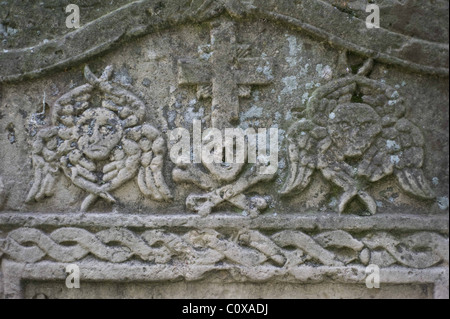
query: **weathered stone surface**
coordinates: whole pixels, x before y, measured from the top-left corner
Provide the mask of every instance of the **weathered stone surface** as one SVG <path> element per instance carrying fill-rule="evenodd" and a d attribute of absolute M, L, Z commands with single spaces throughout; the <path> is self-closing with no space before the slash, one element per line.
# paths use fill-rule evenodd
<path fill-rule="evenodd" d="M 284 283 L 273 283 L 268 290 L 266 284 L 250 283 L 245 284 L 239 283 L 228 283 L 210 281 L 204 282 L 155 283 L 151 284 L 141 283 L 88 283 L 83 287 L 84 293 L 78 290 L 63 289 L 51 283 L 33 282 L 26 284 L 24 297 L 36 299 L 73 298 L 115 298 L 119 297 L 124 298 L 183 299 L 208 299 L 223 298 L 232 299 L 236 298 L 236 291 L 240 292 L 238 297 L 249 299 L 255 298 L 262 299 L 280 299 L 288 297 L 298 299 L 322 299 L 353 298 L 357 295 L 361 299 L 388 298 L 394 299 L 398 297 L 416 299 L 433 299 L 431 285 L 385 285 L 381 296 L 381 290 L 374 289 L 370 290 L 359 285 L 343 284 L 306 284 Z"/>
<path fill-rule="evenodd" d="M 0 3 L 0 297 L 5 298 L 186 298 L 225 297 L 264 298 L 448 298 L 448 194 L 449 190 L 448 61 L 448 1 L 421 4 L 417 1 L 375 1 L 381 8 L 381 29 L 366 28 L 366 1 L 272 0 L 80 1 L 81 27 L 75 30 L 65 27 L 67 1 L 40 1 L 25 8 L 20 1 L 8 0 Z M 79 265 L 82 289 L 67 289 L 65 268 L 69 264 Z M 220 147 L 210 147 L 218 135 L 235 128 L 248 131 L 245 140 L 220 141 Z M 368 265 L 381 267 L 381 289 L 366 288 Z M 235 150 L 237 163 L 217 150 Z M 278 154 L 262 150 L 266 143 L 277 146 Z M 188 151 L 178 146 L 187 137 Z M 256 134 L 264 127 L 270 135 Z"/>

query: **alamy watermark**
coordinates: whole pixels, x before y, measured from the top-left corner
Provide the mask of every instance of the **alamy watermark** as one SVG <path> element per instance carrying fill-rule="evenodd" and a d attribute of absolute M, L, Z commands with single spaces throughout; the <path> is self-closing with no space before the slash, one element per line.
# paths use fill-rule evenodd
<path fill-rule="evenodd" d="M 379 289 L 380 287 L 380 267 L 377 265 L 372 264 L 367 266 L 365 272 L 367 276 L 366 279 L 366 286 L 369 290 L 374 288 Z"/>
<path fill-rule="evenodd" d="M 370 13 L 366 19 L 366 27 L 369 29 L 380 28 L 380 9 L 378 5 L 374 4 L 368 4 L 366 8 L 366 13 Z M 66 18 L 66 27 L 71 29 L 76 28 L 74 29 L 80 28 L 80 10 L 78 5 L 74 4 L 69 4 L 66 8 L 66 13 L 70 13 Z"/>
<path fill-rule="evenodd" d="M 70 13 L 66 18 L 66 27 L 70 29 L 74 28 L 76 29 L 80 28 L 80 10 L 78 5 L 73 4 L 69 4 L 66 8 L 66 13 Z"/>
<path fill-rule="evenodd" d="M 366 18 L 366 26 L 368 29 L 379 28 L 380 28 L 380 9 L 378 5 L 374 4 L 368 4 L 366 8 L 366 12 L 371 14 Z"/>
<path fill-rule="evenodd" d="M 70 289 L 79 289 L 80 287 L 80 270 L 77 264 L 71 264 L 67 266 L 65 270 L 68 275 L 65 282 L 67 288 Z"/>
<path fill-rule="evenodd" d="M 193 120 L 192 146 L 190 132 L 184 128 L 176 128 L 168 133 L 170 145 L 170 158 L 174 164 L 221 164 L 226 165 L 251 163 L 252 164 L 259 164 L 259 174 L 271 175 L 276 173 L 278 166 L 279 133 L 277 128 L 260 128 L 256 131 L 255 129 L 251 128 L 244 130 L 240 128 L 227 128 L 222 131 L 216 128 L 209 128 L 202 132 L 202 125 L 200 120 Z"/>

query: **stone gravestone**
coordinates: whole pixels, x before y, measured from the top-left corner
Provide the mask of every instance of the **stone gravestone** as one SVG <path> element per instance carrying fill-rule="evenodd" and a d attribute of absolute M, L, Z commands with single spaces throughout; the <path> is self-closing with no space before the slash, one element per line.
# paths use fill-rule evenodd
<path fill-rule="evenodd" d="M 418 6 L 415 1 L 379 1 L 381 28 L 367 26 L 366 1 L 271 0 L 117 1 L 73 2 L 80 6 L 80 28 L 66 27 L 65 4 L 45 0 L 24 8 L 18 1 L 8 0 L 0 3 L 0 296 L 4 298 L 349 298 L 448 298 L 448 247 L 448 0 Z M 222 144 L 222 135 L 235 128 L 247 134 L 242 141 L 238 137 Z"/>

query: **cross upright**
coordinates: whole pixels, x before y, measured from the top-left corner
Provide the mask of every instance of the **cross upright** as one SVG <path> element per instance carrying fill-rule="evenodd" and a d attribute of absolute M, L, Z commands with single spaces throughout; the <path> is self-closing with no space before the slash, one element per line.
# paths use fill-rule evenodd
<path fill-rule="evenodd" d="M 234 22 L 223 18 L 211 23 L 211 45 L 212 53 L 209 61 L 203 61 L 199 59 L 179 59 L 178 64 L 178 79 L 180 85 L 197 85 L 198 97 L 212 97 L 211 127 L 221 129 L 234 127 L 231 122 L 239 120 L 239 97 L 250 97 L 251 85 L 266 85 L 271 83 L 273 78 L 271 72 L 272 63 L 270 59 L 262 58 L 246 58 L 250 46 L 238 45 L 236 39 L 236 27 Z"/>

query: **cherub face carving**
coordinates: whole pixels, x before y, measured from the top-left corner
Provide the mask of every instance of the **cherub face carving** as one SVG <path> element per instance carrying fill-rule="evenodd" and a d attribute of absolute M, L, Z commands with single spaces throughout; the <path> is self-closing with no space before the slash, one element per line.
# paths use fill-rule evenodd
<path fill-rule="evenodd" d="M 347 157 L 355 157 L 360 156 L 370 147 L 376 136 L 380 133 L 382 129 L 379 116 L 370 106 L 363 104 L 350 103 L 338 105 L 337 107 L 330 115 L 329 120 L 328 131 L 336 147 Z"/>
<path fill-rule="evenodd" d="M 166 183 L 162 172 L 166 148 L 166 144 L 161 132 L 151 124 L 143 122 L 146 108 L 143 101 L 131 92 L 110 80 L 113 73 L 112 67 L 108 66 L 100 77 L 96 77 L 86 65 L 85 76 L 88 83 L 75 88 L 58 99 L 55 103 L 52 116 L 53 126 L 39 130 L 33 145 L 33 166 L 35 170 L 35 179 L 26 201 L 40 200 L 47 196 L 52 196 L 55 190 L 55 184 L 58 176 L 62 173 L 76 186 L 89 193 L 81 205 L 81 210 L 86 211 L 99 197 L 113 204 L 116 200 L 111 193 L 134 178 L 137 178 L 137 183 L 142 194 L 157 201 L 169 201 L 172 197 L 171 192 Z"/>
<path fill-rule="evenodd" d="M 368 193 L 371 183 L 375 183 L 390 175 L 395 175 L 400 187 L 404 192 L 422 199 L 434 199 L 435 195 L 423 173 L 422 167 L 424 160 L 424 137 L 418 128 L 405 117 L 405 102 L 394 88 L 377 80 L 373 80 L 363 76 L 367 70 L 361 69 L 360 74 L 337 79 L 318 88 L 308 101 L 305 114 L 306 116 L 292 125 L 287 132 L 287 139 L 289 143 L 289 173 L 287 181 L 280 193 L 284 195 L 302 193 L 310 185 L 314 171 L 319 170 L 324 178 L 343 191 L 338 201 L 337 210 L 341 214 L 355 197 L 367 208 L 364 213 L 375 214 L 378 206 L 374 198 Z M 367 103 L 350 103 L 354 94 L 361 94 L 361 99 Z M 373 61 L 367 60 L 364 68 L 370 68 Z"/>
<path fill-rule="evenodd" d="M 81 116 L 77 125 L 77 132 L 79 136 L 78 141 L 78 147 L 87 157 L 93 160 L 102 160 L 107 159 L 113 149 L 120 141 L 123 135 L 123 129 L 119 117 L 113 112 L 104 108 L 88 109 Z"/>

